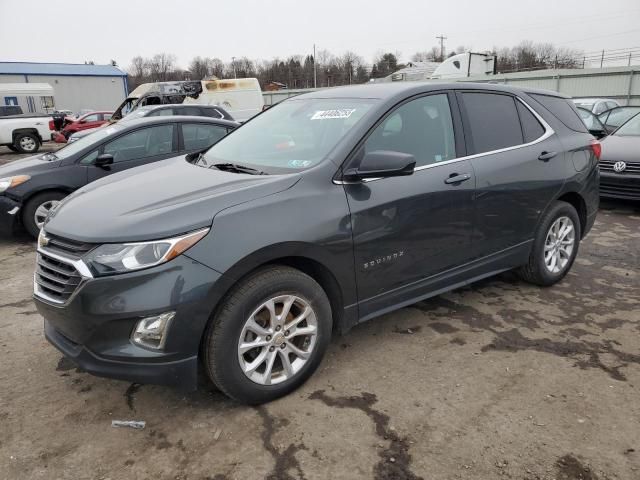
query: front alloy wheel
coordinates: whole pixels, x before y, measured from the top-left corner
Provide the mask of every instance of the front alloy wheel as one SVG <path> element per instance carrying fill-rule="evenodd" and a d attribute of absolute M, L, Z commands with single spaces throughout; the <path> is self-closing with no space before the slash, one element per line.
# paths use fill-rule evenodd
<path fill-rule="evenodd" d="M 264 403 L 285 395 L 302 385 L 318 367 L 329 344 L 332 328 L 332 313 L 330 303 L 324 290 L 312 277 L 292 267 L 281 265 L 268 265 L 255 271 L 236 284 L 220 304 L 205 333 L 202 346 L 203 362 L 210 378 L 217 387 L 229 396 L 243 403 L 252 404 Z"/>
<path fill-rule="evenodd" d="M 295 295 L 284 295 L 269 299 L 257 308 L 245 322 L 238 344 L 238 359 L 245 375 L 254 382 L 263 385 L 277 384 L 294 377 L 308 361 L 316 344 L 317 332 L 317 321 L 315 313 L 309 304 L 303 299 Z"/>
<path fill-rule="evenodd" d="M 58 200 L 47 200 L 38 206 L 35 211 L 34 216 L 34 222 L 39 231 L 41 229 L 45 221 L 51 210 L 58 206 L 61 202 Z"/>

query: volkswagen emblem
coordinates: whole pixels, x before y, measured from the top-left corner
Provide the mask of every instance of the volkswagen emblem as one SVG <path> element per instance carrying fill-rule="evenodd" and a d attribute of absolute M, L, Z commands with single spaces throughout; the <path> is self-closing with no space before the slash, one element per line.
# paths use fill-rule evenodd
<path fill-rule="evenodd" d="M 613 166 L 614 171 L 618 173 L 620 173 L 626 170 L 627 164 L 623 161 L 617 161 Z"/>

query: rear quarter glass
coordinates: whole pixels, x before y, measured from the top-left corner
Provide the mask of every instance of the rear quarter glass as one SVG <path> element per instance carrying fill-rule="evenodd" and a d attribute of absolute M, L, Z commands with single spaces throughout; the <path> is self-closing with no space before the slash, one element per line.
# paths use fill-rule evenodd
<path fill-rule="evenodd" d="M 569 99 L 548 95 L 529 93 L 528 95 L 543 106 L 547 110 L 552 114 L 569 129 L 579 132 L 588 133 L 587 129 L 579 115 L 573 102 Z"/>

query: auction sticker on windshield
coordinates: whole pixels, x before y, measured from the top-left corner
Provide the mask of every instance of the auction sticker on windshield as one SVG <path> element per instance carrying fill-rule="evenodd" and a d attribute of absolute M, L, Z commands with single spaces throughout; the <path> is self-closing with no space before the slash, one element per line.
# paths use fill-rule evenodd
<path fill-rule="evenodd" d="M 335 119 L 344 119 L 349 118 L 356 109 L 336 109 L 332 110 L 316 111 L 310 120 Z"/>

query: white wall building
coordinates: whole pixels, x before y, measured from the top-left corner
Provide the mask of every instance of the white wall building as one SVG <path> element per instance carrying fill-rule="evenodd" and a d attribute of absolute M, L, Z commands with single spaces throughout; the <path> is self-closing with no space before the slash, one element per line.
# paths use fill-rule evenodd
<path fill-rule="evenodd" d="M 53 88 L 55 108 L 69 110 L 77 113 L 82 109 L 101 110 L 114 110 L 126 98 L 128 90 L 126 73 L 115 66 L 109 65 L 98 65 L 51 63 L 11 62 L 0 62 L 0 83 L 47 83 Z M 5 105 L 17 104 L 21 106 L 24 113 L 46 112 L 46 97 L 5 96 L 0 98 L 0 104 Z"/>

